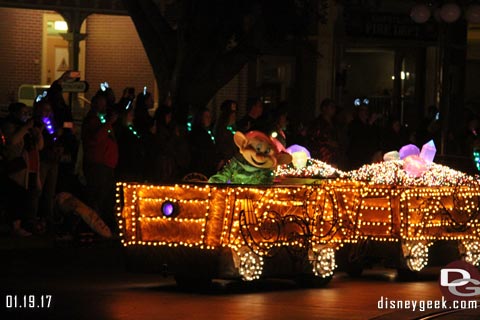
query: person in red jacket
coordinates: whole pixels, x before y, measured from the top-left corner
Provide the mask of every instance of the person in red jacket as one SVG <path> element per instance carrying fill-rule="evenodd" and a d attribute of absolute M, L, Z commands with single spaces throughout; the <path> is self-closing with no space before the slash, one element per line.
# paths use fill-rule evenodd
<path fill-rule="evenodd" d="M 99 213 L 109 227 L 113 228 L 115 226 L 114 213 L 114 170 L 118 161 L 118 146 L 115 137 L 113 126 L 118 117 L 116 113 L 107 114 L 107 99 L 102 95 L 97 95 L 92 98 L 91 107 L 82 124 L 83 162 L 83 169 L 87 184 L 87 203 L 95 210 Z"/>

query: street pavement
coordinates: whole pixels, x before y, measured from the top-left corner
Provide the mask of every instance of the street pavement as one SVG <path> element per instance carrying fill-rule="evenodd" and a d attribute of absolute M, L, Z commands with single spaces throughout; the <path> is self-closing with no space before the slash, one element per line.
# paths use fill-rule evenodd
<path fill-rule="evenodd" d="M 127 270 L 121 245 L 116 241 L 59 242 L 52 239 L 23 239 L 4 237 L 0 239 L 0 319 L 200 319 L 372 319 L 424 319 L 421 315 L 439 314 L 440 310 L 427 310 L 423 312 L 414 312 L 403 310 L 378 309 L 380 299 L 434 300 L 441 299 L 438 281 L 438 268 L 429 268 L 414 281 L 399 281 L 394 270 L 376 267 L 367 270 L 361 278 L 351 278 L 339 271 L 325 288 L 304 288 L 287 279 L 265 279 L 252 283 L 234 281 L 216 280 L 208 287 L 189 289 L 177 287 L 172 277 L 153 273 L 140 273 Z M 480 315 L 478 311 L 465 310 L 460 313 L 455 310 L 450 311 L 434 319 L 479 319 Z M 35 299 L 34 308 L 28 308 L 28 299 Z M 41 302 L 46 303 L 48 298 L 49 306 L 41 306 Z M 17 308 L 11 302 L 17 298 Z"/>

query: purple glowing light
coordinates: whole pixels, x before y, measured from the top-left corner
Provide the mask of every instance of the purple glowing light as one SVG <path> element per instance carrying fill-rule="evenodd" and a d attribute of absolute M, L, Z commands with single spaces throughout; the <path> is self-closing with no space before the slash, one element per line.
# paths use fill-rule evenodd
<path fill-rule="evenodd" d="M 310 152 L 305 147 L 298 145 L 294 145 L 289 146 L 286 150 L 288 153 L 292 154 L 296 152 L 304 152 L 307 156 L 307 158 L 311 158 Z"/>
<path fill-rule="evenodd" d="M 436 153 L 436 148 L 433 140 L 430 140 L 430 141 L 423 145 L 420 153 L 420 157 L 426 161 L 428 163 L 432 163 Z"/>
<path fill-rule="evenodd" d="M 402 147 L 399 151 L 400 159 L 402 160 L 409 156 L 414 155 L 418 156 L 420 153 L 420 151 L 418 147 L 412 144 L 410 144 Z"/>
<path fill-rule="evenodd" d="M 44 123 L 49 134 L 52 135 L 56 132 L 55 131 L 52 124 L 50 119 L 48 118 L 50 117 L 43 117 L 42 120 L 43 124 Z"/>
<path fill-rule="evenodd" d="M 173 216 L 175 212 L 175 207 L 173 203 L 171 202 L 167 202 L 163 203 L 161 208 L 163 216 L 169 217 Z"/>

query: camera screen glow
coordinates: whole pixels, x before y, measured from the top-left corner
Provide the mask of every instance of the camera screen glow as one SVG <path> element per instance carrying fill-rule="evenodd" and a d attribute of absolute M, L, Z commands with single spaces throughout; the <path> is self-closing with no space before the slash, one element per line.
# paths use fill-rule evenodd
<path fill-rule="evenodd" d="M 100 84 L 100 88 L 102 91 L 106 91 L 109 86 L 108 82 L 103 82 L 101 83 Z"/>

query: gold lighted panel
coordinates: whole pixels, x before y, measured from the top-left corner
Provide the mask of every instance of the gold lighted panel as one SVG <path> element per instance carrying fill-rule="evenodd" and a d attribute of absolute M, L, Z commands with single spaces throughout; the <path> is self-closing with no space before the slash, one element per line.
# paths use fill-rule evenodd
<path fill-rule="evenodd" d="M 199 246 L 203 248 L 211 249 L 221 246 L 241 246 L 244 240 L 242 234 L 246 233 L 261 245 L 299 245 L 288 238 L 290 234 L 303 232 L 302 222 L 308 226 L 310 244 L 353 242 L 363 238 L 386 241 L 399 240 L 478 239 L 480 231 L 477 209 L 480 191 L 473 187 L 396 187 L 381 185 L 373 185 L 347 180 L 331 180 L 318 185 L 307 185 L 285 186 L 279 185 L 254 187 L 244 186 L 194 185 L 154 186 L 121 183 L 116 187 L 123 190 L 124 206 L 118 212 L 124 244 Z M 181 213 L 175 218 L 162 217 L 161 206 L 167 200 L 178 204 Z M 278 231 L 272 238 L 266 237 L 264 227 L 268 224 Z"/>
<path fill-rule="evenodd" d="M 358 238 L 385 237 L 412 240 L 464 239 L 466 237 L 478 237 L 478 231 L 479 227 L 477 210 L 478 204 L 479 191 L 471 187 L 462 187 L 458 188 L 448 187 L 402 187 L 380 186 L 366 186 L 363 190 L 362 200 L 358 210 L 358 216 L 356 233 Z"/>

